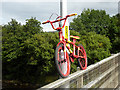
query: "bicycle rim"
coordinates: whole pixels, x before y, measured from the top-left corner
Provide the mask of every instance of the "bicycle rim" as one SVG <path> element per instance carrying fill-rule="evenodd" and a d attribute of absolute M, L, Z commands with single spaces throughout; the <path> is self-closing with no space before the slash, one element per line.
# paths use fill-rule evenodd
<path fill-rule="evenodd" d="M 78 61 L 78 63 L 81 69 L 84 70 L 87 68 L 87 56 L 85 50 L 82 45 L 79 45 L 80 49 L 79 52 L 79 56 L 80 56 L 82 57 L 77 59 Z"/>
<path fill-rule="evenodd" d="M 63 78 L 68 76 L 70 72 L 70 63 L 68 54 L 66 51 L 66 60 L 64 60 L 64 54 L 63 45 L 59 45 L 56 49 L 56 59 L 55 60 L 57 69 L 61 77 L 63 77 Z"/>

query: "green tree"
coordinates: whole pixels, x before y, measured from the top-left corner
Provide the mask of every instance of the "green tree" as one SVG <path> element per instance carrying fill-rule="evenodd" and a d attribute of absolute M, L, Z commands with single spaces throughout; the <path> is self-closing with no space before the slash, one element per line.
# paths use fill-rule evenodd
<path fill-rule="evenodd" d="M 20 50 L 20 43 L 22 34 L 21 36 L 22 29 L 21 31 L 21 29 L 22 27 L 20 23 L 19 23 L 14 19 L 12 19 L 11 22 L 8 23 L 8 25 L 4 25 L 2 29 L 2 53 L 3 57 L 2 57 L 4 62 L 4 60 L 5 60 L 9 61 L 15 59 L 17 59 L 18 54 L 19 56 Z"/>
<path fill-rule="evenodd" d="M 72 34 L 72 32 L 75 36 L 75 32 L 79 37 L 80 35 L 80 40 L 76 41 L 79 43 L 83 45 L 86 51 L 88 59 L 88 65 L 95 63 L 109 56 L 110 56 L 110 52 L 111 44 L 109 38 L 104 35 L 97 34 L 94 32 L 88 32 L 87 34 L 87 32 L 83 34 L 83 32 L 81 35 L 81 33 L 78 35 L 78 33 L 74 31 L 72 29 L 70 33 Z"/>
<path fill-rule="evenodd" d="M 70 23 L 70 26 L 72 29 L 80 32 L 81 30 L 81 32 L 84 31 L 85 32 L 86 31 L 87 32 L 94 31 L 98 34 L 106 35 L 108 32 L 108 27 L 110 22 L 110 18 L 109 15 L 106 14 L 105 10 L 97 10 L 91 9 L 93 10 L 87 9 L 88 10 L 83 9 L 85 10 L 80 14 L 82 15 L 78 15 L 78 17 L 73 19 L 73 22 Z"/>
<path fill-rule="evenodd" d="M 116 53 L 120 52 L 120 48 L 119 50 L 120 46 L 120 14 L 118 14 L 112 17 L 111 18 L 111 23 L 110 23 L 108 36 L 110 39 L 112 44 L 111 53 Z"/>
<path fill-rule="evenodd" d="M 3 32 L 2 36 L 3 36 L 2 40 L 3 46 L 2 44 L 3 53 L 2 51 L 3 59 L 3 81 L 4 79 L 11 80 L 17 80 L 23 82 L 34 83 L 32 84 L 38 83 L 42 84 L 46 82 L 45 80 L 45 76 L 49 74 L 53 74 L 52 75 L 57 73 L 54 61 L 54 55 L 56 46 L 59 41 L 58 32 L 52 33 L 42 32 L 42 27 L 40 26 L 41 24 L 36 18 L 32 18 L 27 20 L 25 25 L 22 25 L 19 23 L 14 19 L 11 20 L 8 24 L 3 26 Z M 103 59 L 104 58 L 110 55 L 109 48 L 110 50 L 111 44 L 108 38 L 103 35 L 99 35 L 94 32 L 84 32 L 84 31 L 81 33 L 72 30 L 70 31 L 72 35 L 80 36 L 80 40 L 77 41 L 77 42 L 82 44 L 86 50 L 88 57 L 89 64 L 92 64 Z M 72 72 L 74 72 L 77 68 L 77 62 L 76 62 L 70 66 L 72 67 Z M 81 26 L 83 29 L 86 29 L 86 28 L 83 23 Z M 79 22 L 82 23 L 82 22 L 83 21 Z"/>
<path fill-rule="evenodd" d="M 104 36 L 109 37 L 110 41 L 112 44 L 111 53 L 116 53 L 120 52 L 120 49 L 118 49 L 120 46 L 119 47 L 120 42 L 119 44 L 120 40 L 120 15 L 118 14 L 112 17 L 110 17 L 110 16 L 106 14 L 105 10 L 97 10 L 91 9 L 93 10 L 88 9 L 86 10 L 85 10 L 80 14 L 82 15 L 78 15 L 78 17 L 73 19 L 73 23 L 72 21 L 70 24 L 71 29 L 79 32 L 82 34 L 84 34 L 84 33 L 93 31 L 97 33 L 97 34 L 106 35 Z"/>
<path fill-rule="evenodd" d="M 3 71 L 2 73 L 3 75 L 3 80 L 6 79 L 10 80 L 8 79 L 18 80 L 18 78 L 21 78 L 20 75 L 22 69 L 25 70 L 21 67 L 25 65 L 22 65 L 26 63 L 22 60 L 22 56 L 20 59 L 20 57 L 22 54 L 22 48 L 23 48 L 21 44 L 22 44 L 23 40 L 22 39 L 22 25 L 19 23 L 14 19 L 12 19 L 8 24 L 3 26 L 2 31 L 2 57 L 3 69 L 2 67 Z"/>
<path fill-rule="evenodd" d="M 80 15 L 78 15 L 78 17 L 73 19 L 73 22 L 70 22 L 70 29 L 73 30 L 77 31 L 78 32 L 82 32 L 86 30 L 85 26 L 82 22 Z"/>
<path fill-rule="evenodd" d="M 3 68 L 3 79 L 7 79 L 18 80 L 26 82 L 33 82 L 29 80 L 31 80 L 32 79 L 33 81 L 33 76 L 29 75 L 32 73 L 30 72 L 36 71 L 34 70 L 38 67 L 34 66 L 28 64 L 29 60 L 26 56 L 26 52 L 28 51 L 25 46 L 25 44 L 26 40 L 31 38 L 37 33 L 43 32 L 42 31 L 42 27 L 40 25 L 41 23 L 37 20 L 35 19 L 37 18 L 30 18 L 32 19 L 27 19 L 27 21 L 25 25 L 22 25 L 19 23 L 14 19 L 13 19 L 7 24 L 3 26 L 2 31 L 3 35 L 2 33 L 2 59 L 3 63 L 2 61 L 4 67 Z M 29 77 L 30 76 L 32 77 Z M 27 77 L 29 78 L 26 78 Z"/>
<path fill-rule="evenodd" d="M 85 42 L 86 46 L 87 53 L 88 55 L 87 54 L 88 58 L 88 61 L 89 65 L 97 62 L 109 56 L 110 56 L 110 52 L 111 44 L 109 38 L 108 38 L 104 35 L 97 34 L 94 32 L 88 32 L 90 33 L 86 33 L 86 35 L 82 36 L 81 41 Z"/>
<path fill-rule="evenodd" d="M 29 61 L 28 63 L 29 65 L 33 65 L 37 67 L 36 71 L 34 71 L 34 75 L 30 74 L 32 75 L 29 75 L 29 76 L 33 75 L 31 76 L 34 76 L 34 79 L 32 80 L 37 80 L 33 82 L 45 83 L 45 76 L 52 74 L 52 75 L 57 74 L 53 72 L 56 72 L 56 69 L 54 61 L 54 55 L 56 46 L 59 41 L 58 37 L 58 33 L 51 33 L 43 32 L 36 34 L 31 38 L 26 40 L 25 43 L 25 47 L 27 51 L 26 50 L 26 55 L 25 55 L 27 60 Z"/>
<path fill-rule="evenodd" d="M 33 35 L 38 33 L 42 32 L 42 27 L 40 25 L 42 24 L 37 20 L 36 19 L 36 18 L 31 17 L 31 18 L 26 20 L 26 24 L 24 25 L 23 26 L 23 33 L 24 31 L 23 35 L 25 39 L 25 40 L 32 37 Z"/>
<path fill-rule="evenodd" d="M 2 25 L 0 25 L 0 55 L 2 55 Z M 1 58 L 1 57 L 0 56 L 0 58 Z"/>

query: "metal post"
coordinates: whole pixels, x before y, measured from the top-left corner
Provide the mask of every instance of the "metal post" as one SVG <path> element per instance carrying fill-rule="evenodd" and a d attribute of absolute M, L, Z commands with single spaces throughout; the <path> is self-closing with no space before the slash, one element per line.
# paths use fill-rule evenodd
<path fill-rule="evenodd" d="M 63 19 L 67 14 L 67 0 L 60 0 L 60 17 L 61 15 Z M 69 37 L 69 26 L 68 21 L 67 19 L 65 26 L 66 27 L 62 29 L 63 33 L 63 35 L 66 39 L 67 37 L 69 41 L 70 38 Z M 63 70 L 64 74 L 66 71 L 67 67 L 67 63 L 65 63 L 62 70 Z M 63 24 L 63 23 L 62 22 L 62 24 Z"/>
<path fill-rule="evenodd" d="M 67 0 L 60 0 L 60 17 L 61 15 L 63 19 L 67 14 Z M 69 26 L 68 21 L 67 19 L 65 26 L 66 27 L 62 29 L 63 33 L 63 35 L 66 39 L 67 37 L 69 41 L 70 38 L 69 37 Z M 65 74 L 67 70 L 67 63 L 65 63 L 66 64 L 63 64 L 62 68 L 64 69 L 62 69 Z M 67 83 L 60 88 L 69 88 L 69 82 Z M 60 78 L 61 78 L 61 77 L 60 76 Z"/>
<path fill-rule="evenodd" d="M 60 16 L 62 16 L 62 18 L 66 16 L 67 14 L 67 0 L 60 0 Z M 63 34 L 66 39 L 67 37 L 69 41 L 70 40 L 70 36 L 69 27 L 68 18 L 65 25 L 65 28 L 61 29 L 63 30 Z"/>

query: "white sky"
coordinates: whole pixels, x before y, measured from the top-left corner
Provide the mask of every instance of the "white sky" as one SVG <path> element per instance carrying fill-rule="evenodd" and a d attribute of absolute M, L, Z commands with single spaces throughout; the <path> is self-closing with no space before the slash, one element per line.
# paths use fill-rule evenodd
<path fill-rule="evenodd" d="M 26 19 L 28 19 L 32 17 L 36 17 L 38 21 L 39 20 L 41 22 L 48 20 L 51 14 L 53 13 L 57 13 L 59 15 L 60 0 L 0 0 L 0 26 L 1 24 L 3 25 L 8 23 L 11 19 L 12 18 L 17 20 L 17 21 L 22 23 L 23 24 L 24 24 Z M 105 10 L 110 16 L 114 15 L 118 13 L 118 1 L 120 1 L 120 0 L 67 0 L 68 2 L 67 4 L 68 14 L 74 13 L 78 13 L 79 16 L 83 10 L 83 9 L 87 8 L 94 9 Z M 42 25 L 42 26 L 46 32 L 48 30 L 52 30 L 52 29 L 49 24 L 45 25 Z M 74 17 L 70 18 L 69 17 L 69 22 L 70 20 L 71 22 Z"/>
<path fill-rule="evenodd" d="M 59 0 L 0 0 L 3 2 L 57 2 L 61 0 Z M 120 0 L 66 0 L 69 2 L 118 2 Z"/>

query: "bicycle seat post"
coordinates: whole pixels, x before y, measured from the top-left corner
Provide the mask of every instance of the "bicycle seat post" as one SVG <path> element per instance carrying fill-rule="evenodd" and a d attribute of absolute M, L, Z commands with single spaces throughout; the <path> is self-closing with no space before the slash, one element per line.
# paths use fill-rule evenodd
<path fill-rule="evenodd" d="M 75 56 L 75 45 L 73 45 L 73 52 Z M 73 39 L 73 43 L 76 43 L 76 39 L 75 38 L 71 38 Z"/>

